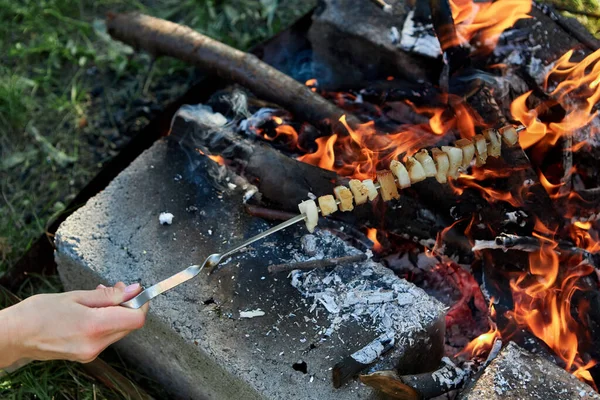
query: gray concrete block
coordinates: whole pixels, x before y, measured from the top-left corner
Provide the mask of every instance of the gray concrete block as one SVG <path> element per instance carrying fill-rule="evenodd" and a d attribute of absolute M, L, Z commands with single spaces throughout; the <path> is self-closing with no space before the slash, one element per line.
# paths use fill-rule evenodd
<path fill-rule="evenodd" d="M 376 326 L 349 320 L 330 337 L 323 334 L 335 318 L 320 303 L 311 311 L 313 300 L 291 285 L 290 276 L 270 275 L 266 269 L 269 264 L 289 261 L 303 254 L 300 238 L 307 232 L 303 226 L 295 226 L 254 245 L 247 251 L 225 262 L 225 266 L 211 275 L 205 273 L 153 300 L 146 326 L 117 344 L 122 355 L 164 386 L 177 398 L 247 399 L 284 398 L 326 399 L 330 398 L 363 399 L 374 396 L 371 390 L 355 380 L 338 390 L 331 385 L 331 367 L 381 334 Z M 56 234 L 56 257 L 60 275 L 66 289 L 91 289 L 100 283 L 111 285 L 121 281 L 149 286 L 193 264 L 202 262 L 208 254 L 225 249 L 270 226 L 264 220 L 249 216 L 243 209 L 241 188 L 222 191 L 214 189 L 208 176 L 209 164 L 206 158 L 187 154 L 178 146 L 159 141 L 135 161 L 104 190 L 64 222 Z M 423 331 L 443 330 L 443 306 L 434 300 L 418 307 L 434 310 L 429 319 L 420 321 Z M 250 319 L 240 318 L 240 311 L 261 309 L 266 315 Z M 171 226 L 159 225 L 159 214 L 166 211 L 175 215 Z M 323 252 L 326 257 L 347 248 L 333 241 Z M 306 374 L 292 368 L 299 361 L 306 363 Z M 418 347 L 410 341 L 405 345 L 414 353 Z M 361 273 L 360 266 L 355 266 L 356 273 Z M 415 292 L 421 290 L 407 283 Z"/>
<path fill-rule="evenodd" d="M 368 1 L 338 0 L 321 0 L 313 15 L 313 21 L 308 36 L 312 46 L 314 61 L 314 73 L 321 85 L 326 87 L 351 86 L 377 78 L 382 79 L 389 75 L 400 76 L 413 80 L 426 79 L 428 71 L 432 69 L 433 59 L 402 49 L 400 41 L 404 24 L 408 13 L 407 1 L 399 0 L 385 0 L 392 5 L 392 13 L 383 12 L 380 8 Z"/>
<path fill-rule="evenodd" d="M 571 399 L 575 400 L 600 399 L 599 395 L 593 389 L 553 363 L 537 355 L 531 353 L 510 342 L 499 354 L 476 380 L 470 382 L 458 398 L 462 400 L 501 400 L 552 399 Z"/>

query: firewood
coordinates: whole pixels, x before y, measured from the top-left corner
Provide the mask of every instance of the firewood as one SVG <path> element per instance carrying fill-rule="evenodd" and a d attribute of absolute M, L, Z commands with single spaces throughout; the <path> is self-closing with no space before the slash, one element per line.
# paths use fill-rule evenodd
<path fill-rule="evenodd" d="M 185 26 L 143 14 L 129 13 L 127 14 L 109 14 L 107 18 L 107 30 L 112 37 L 138 49 L 142 49 L 156 56 L 164 55 L 176 58 L 194 65 L 211 73 L 245 86 L 260 98 L 271 101 L 294 113 L 299 120 L 304 120 L 329 132 L 333 123 L 338 130 L 345 128 L 337 121 L 344 115 L 349 126 L 356 126 L 361 122 L 354 116 L 344 111 L 292 78 L 265 63 L 253 55 L 236 49 L 203 35 Z"/>
<path fill-rule="evenodd" d="M 405 399 L 409 400 L 426 398 L 427 399 L 439 396 L 452 390 L 458 389 L 469 376 L 469 374 L 449 363 L 436 370 L 421 374 L 400 376 L 396 371 L 379 371 L 366 375 L 360 375 L 360 381 L 391 396 L 395 399 Z"/>
<path fill-rule="evenodd" d="M 284 264 L 270 265 L 267 270 L 271 273 L 288 272 L 299 269 L 300 270 L 310 270 L 318 268 L 330 268 L 339 266 L 347 265 L 367 260 L 367 256 L 363 253 L 355 255 L 347 256 L 337 258 L 313 260 L 301 262 L 287 263 Z"/>

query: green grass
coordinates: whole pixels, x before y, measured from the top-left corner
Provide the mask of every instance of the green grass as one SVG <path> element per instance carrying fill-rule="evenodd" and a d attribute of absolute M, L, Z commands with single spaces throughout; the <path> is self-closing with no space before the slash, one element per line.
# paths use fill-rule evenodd
<path fill-rule="evenodd" d="M 183 63 L 168 59 L 160 59 L 154 66 L 150 77 L 150 57 L 144 53 L 136 54 L 128 47 L 111 40 L 104 30 L 103 19 L 106 11 L 139 10 L 154 15 L 185 23 L 210 36 L 243 49 L 275 33 L 310 8 L 310 3 L 305 3 L 300 7 L 289 1 L 266 0 L 188 1 L 168 0 L 159 2 L 68 0 L 0 0 L 0 165 L 0 230 L 0 273 L 8 268 L 27 250 L 34 239 L 42 233 L 50 220 L 58 214 L 109 158 L 115 155 L 124 142 L 125 127 L 118 121 L 120 113 L 132 113 L 131 100 L 152 96 L 156 77 L 173 76 L 174 87 L 162 100 L 174 99 L 186 89 L 193 77 L 193 69 Z M 89 92 L 96 88 L 105 89 L 101 99 L 92 97 Z M 165 78 L 157 84 L 165 86 Z"/>

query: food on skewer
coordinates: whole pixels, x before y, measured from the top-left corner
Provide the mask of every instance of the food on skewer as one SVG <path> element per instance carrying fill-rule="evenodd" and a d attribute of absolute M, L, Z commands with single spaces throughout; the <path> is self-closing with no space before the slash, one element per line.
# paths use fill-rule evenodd
<path fill-rule="evenodd" d="M 336 198 L 339 202 L 339 210 L 344 212 L 347 211 L 351 211 L 354 209 L 353 202 L 353 196 L 351 190 L 346 187 L 341 185 L 334 188 L 334 194 Z"/>
<path fill-rule="evenodd" d="M 460 139 L 454 144 L 463 151 L 462 169 L 467 169 L 470 165 L 475 155 L 475 147 L 472 141 L 468 139 Z"/>
<path fill-rule="evenodd" d="M 368 197 L 370 201 L 373 201 L 379 194 L 372 179 L 367 179 L 362 181 L 363 185 L 367 188 L 368 192 Z"/>
<path fill-rule="evenodd" d="M 319 210 L 324 217 L 338 210 L 345 211 L 350 211 L 354 209 L 353 201 L 358 205 L 365 204 L 367 200 L 374 201 L 380 193 L 383 200 L 387 201 L 400 198 L 398 188 L 407 188 L 412 184 L 423 180 L 427 177 L 435 177 L 439 183 L 446 183 L 448 177 L 457 177 L 459 169 L 467 169 L 474 157 L 478 166 L 485 164 L 488 156 L 497 157 L 501 155 L 502 141 L 508 146 L 514 146 L 518 141 L 518 131 L 510 124 L 498 130 L 488 129 L 481 134 L 475 135 L 472 141 L 467 139 L 461 139 L 456 142 L 456 147 L 446 146 L 431 149 L 431 156 L 425 148 L 421 150 L 412 157 L 407 157 L 406 165 L 396 160 L 391 161 L 389 170 L 376 171 L 377 183 L 370 179 L 361 181 L 354 179 L 349 181 L 349 189 L 344 186 L 338 186 L 334 188 L 335 199 L 332 194 L 318 197 L 319 209 L 314 200 L 306 200 L 298 205 L 300 212 L 305 215 L 306 228 L 312 233 L 317 225 Z"/>
<path fill-rule="evenodd" d="M 499 157 L 501 154 L 501 140 L 498 131 L 495 129 L 487 129 L 483 131 L 483 135 L 487 142 L 487 148 L 488 156 L 495 157 Z"/>
<path fill-rule="evenodd" d="M 443 152 L 447 154 L 449 162 L 449 167 L 447 175 L 448 177 L 457 178 L 459 173 L 459 168 L 461 167 L 463 159 L 463 154 L 461 149 L 456 147 L 448 146 L 442 146 L 441 149 Z"/>
<path fill-rule="evenodd" d="M 411 186 L 411 182 L 409 174 L 405 166 L 400 162 L 396 160 L 392 160 L 390 164 L 390 169 L 395 177 L 396 177 L 398 186 L 403 189 Z"/>
<path fill-rule="evenodd" d="M 425 172 L 422 165 L 415 158 L 411 157 L 407 157 L 406 166 L 410 179 L 411 183 L 416 183 L 425 180 L 426 178 Z"/>
<path fill-rule="evenodd" d="M 483 135 L 479 134 L 473 138 L 473 142 L 475 146 L 476 162 L 476 166 L 481 166 L 485 164 L 488 156 L 486 139 Z"/>
<path fill-rule="evenodd" d="M 354 199 L 356 205 L 361 205 L 367 202 L 369 194 L 369 189 L 364 183 L 357 179 L 353 179 L 349 181 L 349 187 L 352 192 Z M 377 195 L 376 189 L 373 184 L 373 188 L 375 196 Z"/>
<path fill-rule="evenodd" d="M 436 176 L 437 172 L 436 166 L 433 159 L 429 154 L 429 153 L 426 149 L 422 149 L 413 156 L 422 166 L 426 177 L 432 177 Z"/>
<path fill-rule="evenodd" d="M 314 200 L 306 200 L 301 202 L 298 206 L 300 213 L 305 215 L 305 221 L 307 229 L 310 233 L 313 233 L 316 226 L 317 226 L 319 217 L 318 213 L 318 209 L 316 204 Z"/>
<path fill-rule="evenodd" d="M 321 213 L 324 216 L 330 215 L 338 210 L 338 207 L 335 198 L 331 195 L 324 195 L 326 196 L 321 196 L 318 198 L 318 202 Z"/>
<path fill-rule="evenodd" d="M 394 176 L 390 170 L 382 170 L 376 172 L 378 182 L 380 186 L 381 197 L 384 201 L 388 201 L 392 199 L 398 199 L 400 196 L 395 181 Z"/>
<path fill-rule="evenodd" d="M 507 125 L 499 129 L 499 132 L 502 137 L 502 141 L 509 146 L 514 146 L 518 141 L 518 134 L 516 129 L 511 125 Z"/>
<path fill-rule="evenodd" d="M 448 172 L 449 168 L 449 160 L 447 154 L 438 148 L 431 149 L 432 154 L 436 167 L 437 172 L 435 178 L 440 183 L 447 183 Z"/>

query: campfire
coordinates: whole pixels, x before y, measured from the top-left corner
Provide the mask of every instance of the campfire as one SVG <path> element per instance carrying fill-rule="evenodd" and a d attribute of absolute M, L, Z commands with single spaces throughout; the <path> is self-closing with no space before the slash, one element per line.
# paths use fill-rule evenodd
<path fill-rule="evenodd" d="M 600 371 L 599 257 L 600 182 L 597 171 L 600 154 L 600 52 L 593 37 L 546 6 L 523 0 L 476 2 L 469 0 L 414 2 L 365 0 L 353 10 L 349 2 L 325 1 L 314 13 L 309 31 L 297 33 L 296 45 L 311 48 L 310 71 L 325 71 L 322 75 L 304 76 L 306 60 L 289 60 L 287 71 L 301 82 L 251 56 L 172 23 L 141 15 L 110 15 L 107 28 L 113 37 L 153 53 L 178 57 L 233 81 L 234 85 L 214 94 L 208 104 L 182 107 L 174 119 L 170 136 L 187 149 L 191 157 L 210 157 L 213 182 L 226 192 L 242 186 L 247 210 L 253 215 L 277 221 L 303 212 L 309 232 L 317 230 L 315 246 L 332 246 L 318 230 L 327 230 L 363 252 L 347 252 L 270 267 L 272 273 L 289 272 L 292 285 L 329 312 L 339 316 L 346 305 L 357 319 L 383 312 L 380 304 L 411 304 L 426 294 L 444 304 L 443 357 L 434 369 L 405 374 L 396 364 L 372 369 L 379 358 L 395 353 L 400 329 L 391 321 L 374 342 L 331 364 L 336 387 L 359 375 L 361 381 L 398 398 L 433 397 L 448 393 L 453 396 L 483 371 L 509 342 L 547 358 L 595 390 Z M 370 265 L 371 277 L 363 281 L 343 270 L 356 263 L 381 263 L 395 274 L 393 279 Z M 398 292 L 402 280 L 416 284 L 424 293 Z M 362 15 L 369 15 L 357 27 L 351 24 Z M 340 282 L 327 277 L 333 267 Z M 394 316 L 394 307 L 384 311 Z"/>

